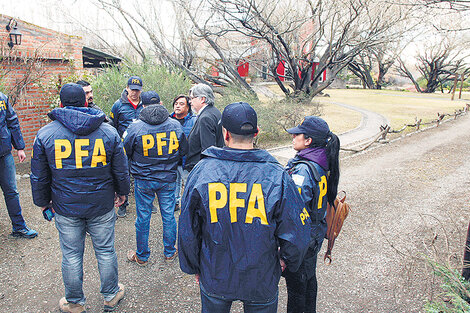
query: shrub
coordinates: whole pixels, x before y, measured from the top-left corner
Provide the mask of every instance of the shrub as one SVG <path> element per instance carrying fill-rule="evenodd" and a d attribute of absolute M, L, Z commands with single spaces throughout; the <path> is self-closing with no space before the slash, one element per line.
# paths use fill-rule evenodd
<path fill-rule="evenodd" d="M 109 68 L 103 73 L 97 76 L 95 80 L 91 82 L 94 92 L 95 103 L 103 109 L 107 113 L 109 113 L 114 102 L 120 98 L 122 92 L 126 87 L 129 76 L 138 76 L 142 78 L 144 91 L 154 90 L 158 93 L 165 107 L 172 113 L 171 102 L 176 95 L 181 94 L 187 94 L 191 86 L 191 81 L 180 71 L 160 65 L 153 64 L 150 62 L 143 62 L 145 63 L 128 65 L 120 68 L 116 67 Z"/>

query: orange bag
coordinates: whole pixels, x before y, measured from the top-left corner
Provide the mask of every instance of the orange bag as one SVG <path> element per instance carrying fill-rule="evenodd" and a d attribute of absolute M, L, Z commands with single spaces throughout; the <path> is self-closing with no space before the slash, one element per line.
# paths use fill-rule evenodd
<path fill-rule="evenodd" d="M 343 198 L 338 194 L 334 202 L 334 206 L 331 206 L 328 202 L 326 219 L 327 223 L 327 232 L 324 238 L 328 239 L 328 247 L 324 257 L 324 261 L 328 266 L 332 261 L 331 254 L 334 244 L 335 240 L 339 234 L 343 225 L 344 221 L 347 217 L 349 213 L 350 209 L 349 204 L 345 202 L 346 198 L 346 191 L 340 192 L 344 194 Z"/>

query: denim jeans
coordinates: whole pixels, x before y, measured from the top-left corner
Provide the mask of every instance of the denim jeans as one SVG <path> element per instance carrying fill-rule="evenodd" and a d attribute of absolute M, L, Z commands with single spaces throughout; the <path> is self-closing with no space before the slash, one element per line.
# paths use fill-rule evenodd
<path fill-rule="evenodd" d="M 84 305 L 86 299 L 84 295 L 82 287 L 83 283 L 83 258 L 85 243 L 86 231 L 90 234 L 94 249 L 100 275 L 101 287 L 100 291 L 103 295 L 106 302 L 113 299 L 119 290 L 118 283 L 118 268 L 117 257 L 114 246 L 115 238 L 114 234 L 116 217 L 115 211 L 112 210 L 103 215 L 91 218 L 68 217 L 57 214 L 55 216 L 55 224 L 59 234 L 60 244 L 62 252 L 62 274 L 65 287 L 65 296 L 67 301 L 71 303 L 77 303 Z"/>
<path fill-rule="evenodd" d="M 182 179 L 183 169 L 183 167 L 178 165 L 177 170 L 176 186 L 175 193 L 176 203 L 179 204 L 181 204 L 181 196 L 182 186 L 186 181 Z"/>
<path fill-rule="evenodd" d="M 135 182 L 136 220 L 135 224 L 136 230 L 136 240 L 137 248 L 136 253 L 139 259 L 143 261 L 147 261 L 150 255 L 150 251 L 148 243 L 149 239 L 150 223 L 153 203 L 156 193 L 158 200 L 163 223 L 163 233 L 164 255 L 168 257 L 172 256 L 176 250 L 175 246 L 176 240 L 177 226 L 174 214 L 175 200 L 175 188 L 176 182 L 166 183 L 137 179 L 136 177 Z"/>
<path fill-rule="evenodd" d="M 19 200 L 19 195 L 17 190 L 16 175 L 16 170 L 15 166 L 14 159 L 11 153 L 5 155 L 0 157 L 0 186 L 3 192 L 8 213 L 12 223 L 13 231 L 24 229 L 26 225 L 21 212 L 21 208 Z"/>
<path fill-rule="evenodd" d="M 217 295 L 206 292 L 200 283 L 201 305 L 202 303 L 201 313 L 229 313 L 233 301 L 235 301 L 238 299 L 229 299 L 222 296 Z M 243 301 L 244 313 L 276 313 L 278 305 L 278 294 L 277 292 L 274 298 L 264 301 Z"/>

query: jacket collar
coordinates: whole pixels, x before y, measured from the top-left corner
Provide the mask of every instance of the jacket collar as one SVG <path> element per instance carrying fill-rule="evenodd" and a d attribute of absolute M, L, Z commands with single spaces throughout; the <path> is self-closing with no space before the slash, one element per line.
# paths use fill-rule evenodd
<path fill-rule="evenodd" d="M 223 160 L 227 160 L 241 162 L 267 162 L 279 164 L 279 162 L 271 155 L 267 151 L 258 149 L 245 150 L 239 149 L 235 149 L 227 147 L 220 148 L 218 147 L 212 146 L 203 151 L 202 154 L 207 157 L 210 157 Z"/>

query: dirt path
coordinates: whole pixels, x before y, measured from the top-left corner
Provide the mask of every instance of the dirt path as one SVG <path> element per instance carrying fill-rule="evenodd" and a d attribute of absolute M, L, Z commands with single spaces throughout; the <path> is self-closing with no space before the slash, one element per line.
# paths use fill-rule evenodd
<path fill-rule="evenodd" d="M 465 116 L 441 126 L 406 138 L 342 161 L 342 173 L 340 188 L 347 191 L 353 211 L 347 221 L 333 251 L 334 260 L 331 266 L 319 265 L 319 312 L 422 312 L 424 297 L 434 288 L 427 270 L 421 261 L 398 253 L 396 249 L 418 256 L 422 253 L 432 254 L 431 240 L 436 236 L 435 245 L 447 256 L 447 238 L 450 256 L 461 257 L 468 222 L 470 177 L 470 162 L 468 156 L 470 149 L 470 116 Z M 44 221 L 38 209 L 33 206 L 28 179 L 22 178 L 18 183 L 25 216 L 29 225 L 39 231 L 40 235 L 34 240 L 14 239 L 8 236 L 11 230 L 6 210 L 0 201 L 0 312 L 58 312 L 57 302 L 64 295 L 60 266 L 61 257 L 55 224 Z M 128 287 L 127 295 L 118 312 L 198 312 L 200 308 L 199 292 L 194 278 L 181 272 L 177 261 L 167 266 L 162 259 L 161 220 L 159 213 L 152 219 L 150 241 L 152 252 L 149 266 L 142 268 L 126 262 L 126 251 L 135 248 L 135 206 L 131 197 L 131 211 L 127 218 L 117 220 L 116 241 L 121 281 Z M 99 277 L 91 243 L 88 237 L 85 255 L 85 277 L 84 290 L 87 297 L 87 312 L 102 312 L 102 298 L 99 292 Z M 286 300 L 285 282 L 281 278 L 279 312 L 285 312 Z M 235 304 L 231 312 L 241 312 L 241 304 Z"/>

